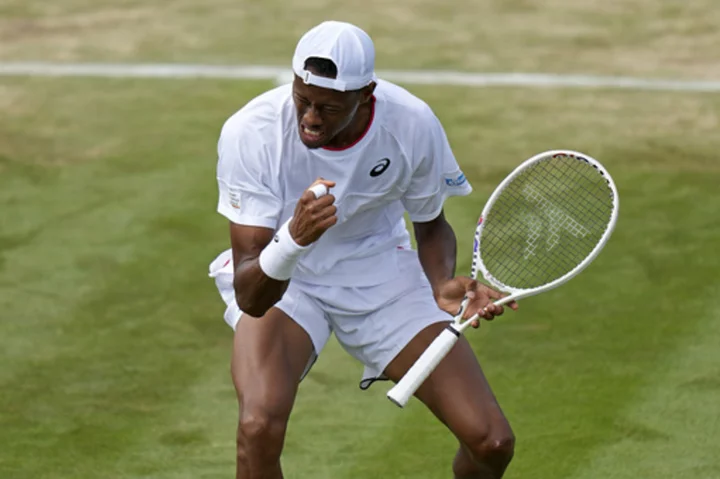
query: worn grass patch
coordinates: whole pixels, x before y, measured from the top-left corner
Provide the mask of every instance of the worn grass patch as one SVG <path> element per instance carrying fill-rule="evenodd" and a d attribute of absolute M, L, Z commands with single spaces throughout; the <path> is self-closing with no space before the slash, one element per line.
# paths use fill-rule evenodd
<path fill-rule="evenodd" d="M 38 0 L 5 0 L 0 7 L 0 60 L 121 61 L 171 61 L 176 62 L 289 64 L 292 51 L 300 35 L 314 24 L 327 19 L 350 20 L 364 27 L 376 40 L 379 68 L 457 69 L 471 71 L 554 72 L 664 76 L 694 79 L 717 79 L 720 75 L 717 47 L 720 43 L 720 11 L 713 0 L 698 0 L 691 2 L 640 0 L 621 1 L 559 0 L 536 2 L 525 0 L 455 0 L 448 2 L 413 0 L 359 2 L 319 0 L 295 2 L 244 0 L 213 0 L 199 3 L 188 0 L 159 0 L 154 2 L 69 0 L 49 2 Z"/>

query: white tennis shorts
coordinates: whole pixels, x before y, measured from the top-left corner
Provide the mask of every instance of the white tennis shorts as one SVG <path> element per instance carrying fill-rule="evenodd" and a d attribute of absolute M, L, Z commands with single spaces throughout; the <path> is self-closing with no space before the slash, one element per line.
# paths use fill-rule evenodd
<path fill-rule="evenodd" d="M 422 330 L 432 323 L 452 321 L 452 317 L 437 306 L 429 283 L 421 267 L 416 251 L 399 247 L 397 251 L 401 274 L 376 286 L 368 287 L 349 287 L 323 286 L 292 280 L 283 296 L 275 306 L 285 312 L 309 334 L 314 347 L 314 354 L 305 370 L 306 375 L 330 337 L 334 333 L 342 347 L 365 366 L 359 388 L 366 389 L 376 380 L 385 379 L 382 374 L 389 362 Z M 234 329 L 241 318 L 242 313 L 236 303 L 233 282 L 232 251 L 228 250 L 220 254 L 210 265 L 210 277 L 214 278 L 220 294 L 227 306 L 224 316 L 225 322 Z"/>

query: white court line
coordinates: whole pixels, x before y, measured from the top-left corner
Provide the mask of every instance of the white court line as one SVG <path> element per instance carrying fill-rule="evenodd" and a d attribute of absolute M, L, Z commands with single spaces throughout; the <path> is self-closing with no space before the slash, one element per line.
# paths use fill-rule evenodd
<path fill-rule="evenodd" d="M 397 83 L 421 85 L 447 85 L 476 87 L 501 86 L 603 88 L 668 91 L 701 92 L 720 92 L 720 81 L 688 81 L 609 76 L 514 73 L 469 73 L 454 71 L 388 71 L 377 71 L 379 77 Z M 288 68 L 274 66 L 252 65 L 231 66 L 227 65 L 173 64 L 54 63 L 50 62 L 0 62 L 0 76 L 46 76 L 136 78 L 193 78 L 273 80 L 279 83 L 288 82 L 293 76 Z"/>

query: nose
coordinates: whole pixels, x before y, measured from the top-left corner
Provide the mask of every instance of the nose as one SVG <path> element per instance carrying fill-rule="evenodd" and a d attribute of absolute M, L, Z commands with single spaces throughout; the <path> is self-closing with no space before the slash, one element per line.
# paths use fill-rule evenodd
<path fill-rule="evenodd" d="M 322 120 L 318 110 L 314 106 L 310 105 L 306 109 L 303 115 L 302 122 L 309 127 L 318 127 L 322 125 Z"/>

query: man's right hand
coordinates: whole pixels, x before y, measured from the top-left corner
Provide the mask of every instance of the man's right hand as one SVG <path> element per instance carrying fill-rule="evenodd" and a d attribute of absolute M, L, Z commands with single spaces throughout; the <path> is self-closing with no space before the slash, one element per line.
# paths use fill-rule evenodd
<path fill-rule="evenodd" d="M 303 194 L 298 201 L 295 209 L 293 218 L 288 226 L 290 234 L 297 244 L 301 246 L 307 246 L 319 239 L 321 235 L 337 222 L 337 209 L 334 205 L 335 197 L 329 193 L 317 199 L 314 193 L 308 189 Z M 310 187 L 319 184 L 324 184 L 328 189 L 335 186 L 335 182 L 326 180 L 319 178 Z"/>

